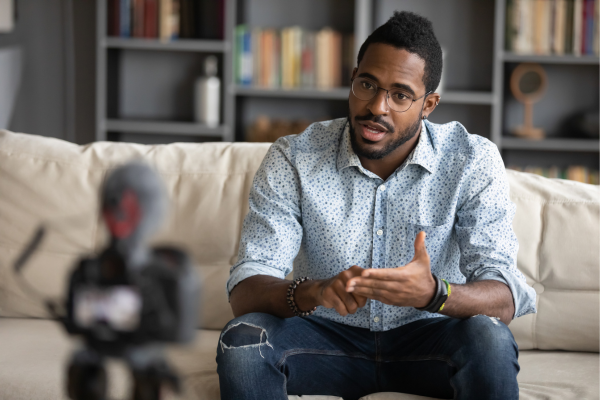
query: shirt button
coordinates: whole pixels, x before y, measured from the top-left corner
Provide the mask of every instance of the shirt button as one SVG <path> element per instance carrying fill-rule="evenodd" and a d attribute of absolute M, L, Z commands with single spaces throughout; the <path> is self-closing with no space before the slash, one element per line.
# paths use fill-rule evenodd
<path fill-rule="evenodd" d="M 375 316 L 373 320 L 375 323 L 378 323 L 380 320 L 381 319 L 377 316 Z"/>
<path fill-rule="evenodd" d="M 385 185 L 381 185 L 380 187 L 381 191 L 385 191 L 386 190 L 386 186 Z"/>
<path fill-rule="evenodd" d="M 375 233 L 378 233 L 376 234 L 380 236 L 383 235 L 383 230 L 379 229 L 381 230 L 379 230 Z"/>

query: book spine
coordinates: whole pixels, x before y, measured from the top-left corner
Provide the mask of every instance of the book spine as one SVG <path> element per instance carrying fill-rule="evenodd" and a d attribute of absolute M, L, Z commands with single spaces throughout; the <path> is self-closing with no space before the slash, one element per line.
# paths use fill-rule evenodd
<path fill-rule="evenodd" d="M 251 33 L 249 30 L 245 30 L 243 39 L 244 43 L 242 59 L 242 83 L 245 85 L 252 85 L 252 81 L 253 73 L 252 69 L 253 65 L 252 54 L 252 46 L 251 48 L 252 40 Z"/>
<path fill-rule="evenodd" d="M 170 27 L 170 23 L 171 9 L 172 0 L 160 0 L 159 21 L 159 36 L 162 41 L 168 41 L 170 38 L 171 31 Z"/>
<path fill-rule="evenodd" d="M 261 86 L 260 77 L 262 68 L 261 67 L 261 55 L 262 51 L 261 46 L 261 40 L 262 32 L 260 28 L 256 27 L 252 29 L 252 40 L 251 44 L 252 62 L 252 84 L 257 86 Z"/>
<path fill-rule="evenodd" d="M 273 65 L 274 72 L 273 77 L 273 87 L 282 87 L 282 71 L 281 73 L 282 67 L 281 63 L 282 51 L 282 40 L 281 31 L 279 30 L 274 33 L 274 42 Z"/>
<path fill-rule="evenodd" d="M 120 27 L 119 36 L 124 37 L 131 37 L 131 0 L 120 0 L 120 8 L 119 23 Z"/>
<path fill-rule="evenodd" d="M 144 37 L 149 38 L 158 38 L 158 0 L 146 0 L 144 8 Z"/>
<path fill-rule="evenodd" d="M 294 70 L 293 77 L 293 86 L 297 88 L 302 86 L 301 79 L 302 81 L 302 68 L 302 50 L 303 30 L 299 27 L 295 27 L 293 30 L 294 34 L 293 41 L 293 66 Z"/>
<path fill-rule="evenodd" d="M 120 8 L 120 0 L 108 0 L 107 5 L 107 36 L 120 36 L 120 24 L 119 20 Z"/>
<path fill-rule="evenodd" d="M 145 4 L 145 0 L 133 0 L 133 25 L 132 29 L 133 33 L 133 37 L 141 38 L 144 37 Z"/>
<path fill-rule="evenodd" d="M 169 20 L 170 30 L 170 34 L 169 36 L 171 40 L 179 38 L 180 32 L 180 0 L 171 0 L 171 11 Z"/>
<path fill-rule="evenodd" d="M 586 31 L 585 50 L 585 54 L 590 55 L 594 53 L 593 48 L 594 36 L 593 38 L 594 32 L 594 0 L 586 0 Z"/>
<path fill-rule="evenodd" d="M 583 0 L 574 0 L 574 4 L 573 29 L 573 41 L 572 50 L 573 54 L 577 56 L 581 55 L 581 51 L 582 37 L 581 39 L 582 28 Z"/>
<path fill-rule="evenodd" d="M 234 40 L 234 47 L 233 51 L 234 57 L 234 77 L 236 84 L 242 85 L 242 66 L 243 44 L 243 39 L 244 25 L 239 25 L 235 27 Z"/>
<path fill-rule="evenodd" d="M 594 25 L 593 34 L 594 38 L 593 47 L 593 52 L 596 56 L 600 55 L 600 0 L 595 0 L 594 7 Z"/>

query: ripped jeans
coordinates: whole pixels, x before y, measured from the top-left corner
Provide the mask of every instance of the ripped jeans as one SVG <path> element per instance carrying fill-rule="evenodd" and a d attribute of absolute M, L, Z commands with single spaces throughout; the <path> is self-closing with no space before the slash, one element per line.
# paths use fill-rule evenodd
<path fill-rule="evenodd" d="M 520 368 L 518 362 L 518 347 L 508 327 L 500 321 L 484 316 L 477 316 L 463 320 L 445 317 L 419 320 L 389 331 L 377 332 L 336 323 L 316 316 L 283 319 L 263 313 L 251 313 L 230 321 L 221 334 L 217 355 L 218 370 L 222 400 L 287 400 L 287 395 L 328 395 L 350 400 L 378 392 L 400 392 L 445 399 L 500 399 L 505 400 L 518 399 L 518 386 L 516 378 Z"/>

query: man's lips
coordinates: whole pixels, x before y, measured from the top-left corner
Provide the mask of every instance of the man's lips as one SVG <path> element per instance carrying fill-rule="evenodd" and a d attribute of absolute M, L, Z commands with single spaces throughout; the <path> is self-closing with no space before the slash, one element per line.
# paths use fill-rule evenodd
<path fill-rule="evenodd" d="M 380 125 L 368 121 L 364 121 L 359 123 L 360 127 L 360 133 L 363 138 L 370 141 L 376 142 L 381 140 L 386 134 L 387 130 Z"/>

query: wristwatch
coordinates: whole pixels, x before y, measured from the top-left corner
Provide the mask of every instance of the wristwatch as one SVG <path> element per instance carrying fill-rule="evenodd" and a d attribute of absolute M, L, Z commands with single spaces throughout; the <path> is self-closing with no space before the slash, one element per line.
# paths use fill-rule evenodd
<path fill-rule="evenodd" d="M 424 307 L 420 308 L 415 307 L 417 310 L 430 312 L 431 313 L 436 313 L 442 310 L 449 295 L 449 285 L 442 279 L 436 276 L 432 272 L 432 275 L 436 283 L 436 288 L 435 293 L 432 299 L 428 305 Z"/>

